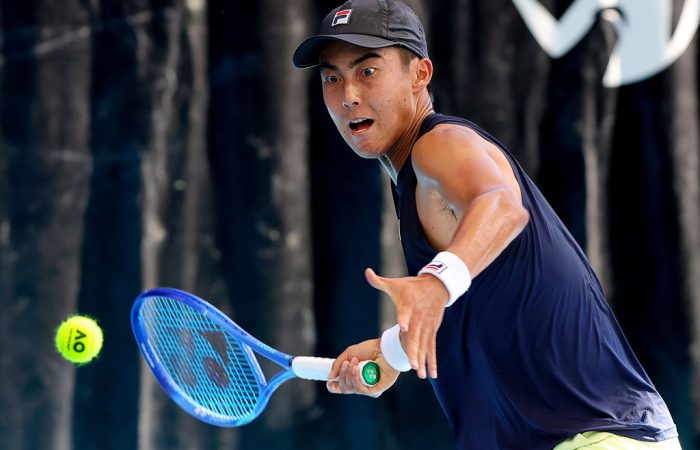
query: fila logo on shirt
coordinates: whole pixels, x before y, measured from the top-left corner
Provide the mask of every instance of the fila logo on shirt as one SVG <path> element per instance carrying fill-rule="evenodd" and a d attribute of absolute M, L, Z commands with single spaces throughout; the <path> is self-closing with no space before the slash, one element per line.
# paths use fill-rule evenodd
<path fill-rule="evenodd" d="M 349 23 L 349 19 L 351 14 L 353 10 L 351 9 L 344 9 L 346 10 L 341 10 L 336 13 L 334 17 L 332 22 L 332 26 L 340 25 Z"/>

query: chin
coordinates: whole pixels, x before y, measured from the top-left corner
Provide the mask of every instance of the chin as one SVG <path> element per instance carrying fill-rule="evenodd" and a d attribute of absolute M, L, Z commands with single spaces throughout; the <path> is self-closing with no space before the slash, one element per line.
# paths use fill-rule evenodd
<path fill-rule="evenodd" d="M 353 140 L 343 136 L 346 143 L 357 155 L 365 159 L 374 159 L 380 156 L 383 152 L 372 147 L 366 144 L 358 143 Z"/>
<path fill-rule="evenodd" d="M 378 158 L 379 155 L 369 153 L 365 153 L 356 151 L 354 152 L 359 156 L 364 159 L 374 159 Z"/>
<path fill-rule="evenodd" d="M 382 155 L 383 153 L 381 150 L 364 148 L 360 148 L 351 145 L 351 147 L 356 154 L 362 158 L 367 159 L 375 159 Z"/>

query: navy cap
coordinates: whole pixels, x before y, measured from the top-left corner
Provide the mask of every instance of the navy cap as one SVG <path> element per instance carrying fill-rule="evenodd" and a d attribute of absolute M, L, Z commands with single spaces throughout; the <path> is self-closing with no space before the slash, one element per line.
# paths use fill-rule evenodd
<path fill-rule="evenodd" d="M 319 64 L 319 55 L 324 45 L 330 41 L 341 41 L 367 48 L 381 48 L 393 46 L 401 46 L 411 51 L 421 58 L 428 58 L 427 44 L 423 27 L 420 20 L 411 8 L 398 0 L 349 0 L 339 7 L 331 11 L 323 20 L 318 34 L 307 39 L 299 45 L 293 56 L 293 64 L 299 68 L 306 68 L 315 66 Z"/>

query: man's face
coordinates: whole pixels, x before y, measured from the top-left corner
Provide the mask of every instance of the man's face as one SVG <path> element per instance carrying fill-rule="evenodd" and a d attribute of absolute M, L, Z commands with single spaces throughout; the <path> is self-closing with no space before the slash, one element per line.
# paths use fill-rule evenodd
<path fill-rule="evenodd" d="M 324 99 L 327 108 L 334 123 L 349 146 L 360 156 L 366 158 L 374 158 L 383 154 L 393 146 L 411 123 L 416 106 L 412 96 L 412 79 L 410 70 L 402 60 L 399 49 L 392 47 L 380 49 L 370 49 L 339 42 L 333 42 L 326 45 L 320 55 L 320 66 Z"/>

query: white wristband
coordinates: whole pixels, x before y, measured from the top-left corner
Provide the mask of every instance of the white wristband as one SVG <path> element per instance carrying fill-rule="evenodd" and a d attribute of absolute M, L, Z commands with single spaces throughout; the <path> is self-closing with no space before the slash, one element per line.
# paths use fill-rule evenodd
<path fill-rule="evenodd" d="M 401 332 L 398 324 L 383 332 L 380 345 L 383 358 L 391 367 L 400 372 L 406 372 L 412 368 L 409 361 L 408 356 L 403 349 L 401 344 L 399 334 Z"/>
<path fill-rule="evenodd" d="M 467 266 L 457 255 L 447 251 L 444 251 L 437 254 L 432 261 L 421 269 L 418 273 L 419 275 L 426 273 L 434 276 L 440 280 L 448 291 L 449 296 L 448 301 L 445 307 L 449 307 L 468 290 L 471 284 L 471 275 Z"/>

